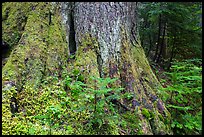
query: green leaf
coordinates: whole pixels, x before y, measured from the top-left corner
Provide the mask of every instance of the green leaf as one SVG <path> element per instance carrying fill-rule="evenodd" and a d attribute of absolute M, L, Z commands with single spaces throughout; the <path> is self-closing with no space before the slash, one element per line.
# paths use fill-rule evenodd
<path fill-rule="evenodd" d="M 58 118 L 61 118 L 61 114 L 60 115 L 59 113 Z"/>
<path fill-rule="evenodd" d="M 183 128 L 183 125 L 179 123 L 177 123 L 176 126 L 177 127 L 181 129 Z"/>
<path fill-rule="evenodd" d="M 73 130 L 73 129 L 69 124 L 66 128 L 69 132 Z"/>
<path fill-rule="evenodd" d="M 34 135 L 35 133 L 35 128 L 31 127 L 30 129 L 29 127 L 29 135 Z"/>
<path fill-rule="evenodd" d="M 175 108 L 181 110 L 193 110 L 190 106 L 184 107 L 177 106 L 173 105 L 167 105 L 167 107 L 171 108 Z"/>
<path fill-rule="evenodd" d="M 47 115 L 37 115 L 39 116 L 34 116 L 34 118 L 39 119 L 45 119 L 50 117 Z"/>
<path fill-rule="evenodd" d="M 173 129 L 175 127 L 175 123 L 172 123 L 171 126 Z"/>
<path fill-rule="evenodd" d="M 193 129 L 193 125 L 192 127 L 191 125 L 187 123 L 188 124 L 184 125 L 185 127 L 191 130 Z"/>
<path fill-rule="evenodd" d="M 54 128 L 52 129 L 57 128 L 59 127 L 59 123 L 55 123 L 57 124 L 53 124 L 55 125 L 51 127 Z"/>
<path fill-rule="evenodd" d="M 102 120 L 100 119 L 98 119 L 96 120 L 99 125 L 99 129 L 102 125 Z"/>
<path fill-rule="evenodd" d="M 80 70 L 76 69 L 75 68 L 72 72 L 76 77 L 80 72 Z"/>

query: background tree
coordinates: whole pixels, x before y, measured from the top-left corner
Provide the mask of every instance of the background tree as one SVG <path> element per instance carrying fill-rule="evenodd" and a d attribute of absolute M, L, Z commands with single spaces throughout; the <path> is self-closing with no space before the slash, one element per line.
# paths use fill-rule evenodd
<path fill-rule="evenodd" d="M 149 58 L 150 63 L 157 77 L 162 84 L 165 95 L 164 96 L 167 108 L 169 109 L 172 116 L 172 122 L 171 126 L 173 130 L 174 134 L 198 134 L 202 133 L 202 119 L 201 115 L 202 111 L 200 102 L 202 89 L 201 84 L 202 75 L 202 71 L 201 45 L 202 37 L 201 33 L 202 31 L 201 18 L 202 12 L 201 3 L 197 2 L 179 3 L 181 2 L 173 3 L 167 2 L 157 3 L 141 3 L 140 10 L 140 16 L 141 20 L 140 28 L 141 40 L 143 41 L 142 46 L 144 47 L 146 54 Z M 162 20 L 160 20 L 165 18 L 166 22 L 165 35 L 162 35 Z M 164 43 L 161 41 L 167 41 Z"/>
<path fill-rule="evenodd" d="M 201 33 L 202 31 L 200 14 L 201 16 L 201 4 L 197 2 L 179 3 L 181 2 L 175 3 L 168 2 L 156 3 L 142 3 L 141 10 L 141 15 L 142 21 L 140 29 L 141 35 L 141 41 L 145 42 L 143 46 L 148 49 L 147 51 L 148 56 L 150 56 L 150 59 L 161 65 L 165 68 L 170 68 L 173 58 L 178 59 L 188 59 L 194 57 L 201 58 Z M 144 25 L 147 21 L 149 25 Z M 152 36 L 145 35 L 147 34 Z M 185 49 L 185 52 L 182 51 Z M 156 39 L 155 34 L 157 37 Z M 147 47 L 152 47 L 148 48 Z"/>

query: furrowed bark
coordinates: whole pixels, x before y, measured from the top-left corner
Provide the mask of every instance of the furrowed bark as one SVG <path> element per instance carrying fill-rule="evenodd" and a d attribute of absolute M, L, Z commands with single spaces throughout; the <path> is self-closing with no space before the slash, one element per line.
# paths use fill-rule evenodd
<path fill-rule="evenodd" d="M 125 98 L 120 100 L 121 103 L 132 111 L 136 111 L 139 113 L 134 117 L 139 119 L 142 125 L 141 128 L 144 134 L 172 134 L 168 122 L 166 123 L 165 119 L 170 119 L 170 114 L 158 96 L 157 90 L 160 85 L 158 81 L 150 68 L 150 67 L 140 43 L 137 22 L 137 3 L 119 2 L 101 2 L 103 3 L 91 2 L 86 3 L 80 2 L 81 3 L 76 2 L 74 10 L 74 19 L 76 47 L 77 47 L 76 56 L 75 67 L 78 67 L 87 77 L 92 75 L 100 77 L 104 77 L 119 78 L 114 84 L 125 88 L 124 93 L 127 92 L 133 94 L 133 98 L 129 100 Z M 145 109 L 153 115 L 154 115 L 151 121 L 145 116 Z M 67 3 L 68 6 L 71 3 Z"/>
<path fill-rule="evenodd" d="M 160 85 L 150 67 L 140 43 L 137 23 L 138 19 L 137 10 L 138 3 L 134 2 L 104 2 L 100 3 L 94 2 L 89 3 L 85 2 L 79 2 L 69 3 L 62 3 L 36 3 L 35 6 L 27 7 L 30 11 L 27 17 L 26 24 L 23 32 L 15 47 L 12 51 L 9 59 L 2 70 L 2 105 L 4 109 L 2 109 L 3 125 L 5 125 L 7 119 L 11 119 L 9 108 L 9 99 L 17 94 L 17 98 L 20 104 L 18 111 L 22 113 L 25 109 L 25 115 L 31 116 L 37 113 L 32 111 L 32 106 L 29 101 L 24 98 L 31 91 L 40 96 L 41 85 L 47 77 L 57 77 L 61 82 L 61 70 L 63 66 L 68 72 L 78 68 L 85 76 L 85 82 L 89 85 L 93 85 L 92 81 L 88 78 L 91 76 L 106 78 L 106 77 L 117 78 L 119 79 L 109 87 L 121 86 L 125 89 L 121 92 L 131 94 L 133 98 L 122 98 L 116 101 L 126 112 L 121 113 L 121 115 L 126 113 L 127 111 L 133 114 L 135 120 L 143 134 L 172 134 L 170 127 L 170 120 L 171 116 L 160 98 L 158 92 Z M 3 126 L 3 132 L 10 128 L 7 123 L 7 127 Z M 70 61 L 72 52 L 76 57 Z M 36 96 L 30 96 L 34 101 Z M 4 19 L 10 18 L 5 15 Z M 36 102 L 31 102 L 38 106 Z M 66 29 L 66 35 L 65 33 L 64 26 Z M 62 22 L 65 26 L 61 25 Z"/>
<path fill-rule="evenodd" d="M 66 66 L 66 62 L 68 51 L 67 45 L 65 37 L 66 36 L 63 32 L 63 27 L 60 23 L 62 19 L 58 10 L 54 11 L 50 3 L 23 3 L 22 5 L 18 3 L 12 3 L 14 8 L 18 6 L 18 5 L 26 11 L 22 13 L 27 15 L 27 20 L 25 25 L 24 30 L 20 39 L 13 48 L 9 57 L 5 65 L 2 69 L 2 105 L 4 109 L 2 109 L 2 116 L 4 120 L 2 120 L 2 125 L 11 121 L 10 118 L 10 108 L 9 106 L 10 98 L 14 97 L 18 98 L 19 106 L 18 112 L 25 112 L 25 115 L 32 115 L 26 112 L 33 110 L 33 105 L 29 104 L 26 98 L 28 88 L 32 88 L 36 92 L 32 94 L 39 94 L 40 90 L 40 86 L 44 79 L 49 76 L 55 76 L 60 78 L 62 66 Z M 7 123 L 7 127 L 3 126 L 5 132 L 9 127 Z M 28 9 L 30 11 L 28 15 L 26 14 Z M 52 12 L 52 16 L 49 16 L 49 12 Z M 52 18 L 50 23 L 50 17 Z M 2 35 L 7 35 L 6 33 Z M 27 89 L 24 88 L 27 87 Z"/>

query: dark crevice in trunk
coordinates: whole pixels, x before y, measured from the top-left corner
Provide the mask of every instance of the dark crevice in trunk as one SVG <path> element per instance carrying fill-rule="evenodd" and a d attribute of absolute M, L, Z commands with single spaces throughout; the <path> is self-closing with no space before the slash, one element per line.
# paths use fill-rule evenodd
<path fill-rule="evenodd" d="M 19 41 L 20 40 L 26 25 L 28 17 L 26 16 L 24 16 L 22 21 L 18 21 L 20 22 L 17 26 L 18 31 L 17 32 L 16 34 L 18 35 L 12 38 L 11 37 L 11 41 L 6 41 L 2 40 L 2 49 L 1 54 L 2 52 L 1 56 L 2 54 L 2 67 L 6 64 L 9 57 L 13 49 L 16 49 L 14 48 L 18 45 Z M 22 24 L 25 22 L 25 23 L 23 26 Z M 7 16 L 5 20 L 8 18 Z"/>
<path fill-rule="evenodd" d="M 69 32 L 69 49 L 70 55 L 75 55 L 76 49 L 75 32 L 74 25 L 74 18 L 73 13 L 74 15 L 73 10 L 72 6 L 73 6 L 75 5 L 71 4 L 71 10 L 69 16 L 69 29 L 70 27 Z"/>
<path fill-rule="evenodd" d="M 104 77 L 102 71 L 102 59 L 100 54 L 97 54 L 97 59 L 98 69 L 100 77 L 101 78 L 103 78 Z"/>
<path fill-rule="evenodd" d="M 7 7 L 5 11 L 5 13 L 6 14 L 2 15 L 2 21 L 8 20 L 6 19 L 9 17 L 10 7 Z"/>
<path fill-rule="evenodd" d="M 48 22 L 50 26 L 52 22 L 52 15 L 51 11 L 49 11 L 48 16 Z"/>
<path fill-rule="evenodd" d="M 149 33 L 148 37 L 149 35 L 149 48 L 147 54 L 148 57 L 152 48 L 152 43 L 151 34 Z"/>
<path fill-rule="evenodd" d="M 18 113 L 18 103 L 16 98 L 15 97 L 11 97 L 10 101 L 10 105 L 12 116 L 13 118 L 15 115 L 15 113 Z"/>
<path fill-rule="evenodd" d="M 8 46 L 10 45 L 6 42 L 2 41 L 2 48 L 0 49 L 2 49 L 1 53 L 2 57 L 2 68 L 4 66 L 7 61 L 7 59 L 10 54 L 11 50 L 11 46 Z"/>

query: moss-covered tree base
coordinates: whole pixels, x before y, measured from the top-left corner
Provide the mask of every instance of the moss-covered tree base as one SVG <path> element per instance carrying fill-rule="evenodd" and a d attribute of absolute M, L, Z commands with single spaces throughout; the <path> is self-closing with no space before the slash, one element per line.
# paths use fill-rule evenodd
<path fill-rule="evenodd" d="M 69 53 L 69 46 L 66 41 L 66 31 L 61 23 L 62 21 L 61 14 L 58 9 L 58 5 L 50 3 L 3 3 L 3 39 L 12 45 L 12 51 L 5 65 L 2 69 L 2 134 L 99 134 L 172 134 L 169 125 L 170 114 L 167 110 L 157 94 L 159 83 L 152 72 L 144 55 L 144 52 L 140 45 L 133 45 L 130 41 L 127 31 L 121 31 L 126 28 L 122 25 L 116 29 L 120 38 L 120 43 L 112 49 L 102 42 L 100 37 L 96 37 L 90 32 L 76 33 L 77 50 L 73 58 Z M 90 121 L 93 120 L 93 112 L 90 111 L 96 102 L 93 102 L 94 98 L 92 91 L 97 90 L 97 82 L 92 79 L 92 77 L 99 78 L 118 78 L 115 82 L 107 85 L 103 88 L 112 88 L 123 87 L 121 98 L 116 100 L 115 111 L 113 112 L 104 107 L 103 113 L 106 117 L 103 121 L 102 125 L 94 127 Z M 15 97 L 18 102 L 18 111 L 14 114 L 11 113 L 10 101 L 11 97 Z M 97 99 L 107 98 L 112 95 L 117 94 L 114 90 Z M 15 41 L 10 37 L 10 33 L 18 33 L 19 38 Z M 12 26 L 14 20 L 21 21 L 21 24 L 17 30 L 16 25 Z M 109 119 L 110 114 L 117 117 L 117 119 Z M 23 16 L 13 15 L 13 13 L 17 13 Z M 105 46 L 108 48 L 103 52 Z M 24 17 L 26 17 L 26 21 L 23 20 Z M 111 102 L 105 102 L 106 105 Z M 91 93 L 86 94 L 82 92 Z M 125 11 L 123 7 L 122 11 Z"/>

